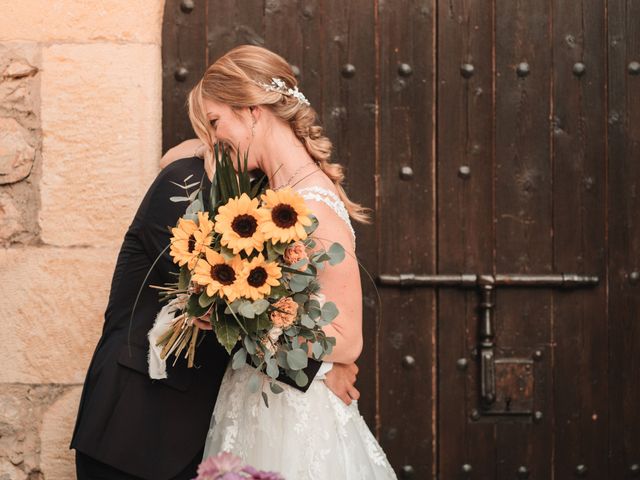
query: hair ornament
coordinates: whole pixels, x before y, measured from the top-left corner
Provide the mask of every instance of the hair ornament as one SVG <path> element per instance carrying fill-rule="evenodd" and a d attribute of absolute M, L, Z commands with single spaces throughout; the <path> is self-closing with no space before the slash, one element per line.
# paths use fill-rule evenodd
<path fill-rule="evenodd" d="M 306 98 L 303 93 L 299 91 L 297 86 L 294 86 L 294 88 L 288 88 L 285 83 L 281 78 L 277 77 L 272 77 L 272 82 L 269 84 L 262 82 L 257 82 L 261 87 L 267 91 L 274 91 L 280 93 L 284 95 L 291 96 L 295 97 L 298 101 L 307 105 L 310 105 L 310 103 Z"/>

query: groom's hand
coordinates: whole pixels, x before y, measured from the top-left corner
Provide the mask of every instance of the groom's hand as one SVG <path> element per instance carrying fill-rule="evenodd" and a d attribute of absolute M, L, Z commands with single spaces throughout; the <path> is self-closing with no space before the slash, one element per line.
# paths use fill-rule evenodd
<path fill-rule="evenodd" d="M 324 381 L 328 388 L 347 405 L 351 404 L 352 400 L 358 400 L 360 396 L 360 392 L 355 388 L 356 376 L 358 372 L 358 366 L 354 363 L 350 364 L 334 363 L 332 368 L 326 375 Z"/>

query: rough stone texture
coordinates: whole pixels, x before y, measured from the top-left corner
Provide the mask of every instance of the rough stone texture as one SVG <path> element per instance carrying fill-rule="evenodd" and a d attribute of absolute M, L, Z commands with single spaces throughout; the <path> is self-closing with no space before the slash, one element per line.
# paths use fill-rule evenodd
<path fill-rule="evenodd" d="M 41 42 L 72 42 L 111 41 L 160 44 L 164 1 L 156 0 L 106 0 L 81 2 L 76 0 L 24 0 L 18 1 L 2 0 L 0 4 L 0 41 L 27 40 Z"/>
<path fill-rule="evenodd" d="M 31 171 L 35 158 L 35 147 L 30 143 L 36 143 L 29 131 L 23 127 L 14 118 L 0 118 L 0 184 L 14 183 L 27 177 Z"/>
<path fill-rule="evenodd" d="M 5 44 L 0 44 L 0 90 L 0 116 L 7 117 L 17 116 L 26 128 L 35 130 L 39 129 L 39 75 L 41 63 L 41 46 L 37 44 L 12 42 Z"/>
<path fill-rule="evenodd" d="M 75 478 L 75 456 L 73 450 L 68 449 L 75 423 L 82 387 L 76 387 L 68 390 L 44 413 L 40 435 L 41 449 L 40 468 L 47 480 L 67 480 Z"/>
<path fill-rule="evenodd" d="M 40 432 L 43 416 L 51 404 L 57 407 L 56 400 L 70 390 L 67 410 L 72 409 L 78 387 L 69 387 L 45 385 L 3 384 L 0 389 L 0 446 L 0 480 L 45 480 L 40 465 L 41 445 Z M 48 420 L 46 424 L 50 431 L 55 421 Z M 65 445 L 58 443 L 61 449 Z M 66 478 L 71 479 L 76 477 L 72 476 Z M 69 422 L 63 418 L 62 422 Z"/>
<path fill-rule="evenodd" d="M 75 479 L 73 453 L 68 448 L 84 375 L 101 331 L 108 291 L 119 244 L 145 190 L 157 172 L 161 149 L 161 68 L 160 45 L 164 0 L 98 0 L 84 3 L 75 0 L 0 0 L 0 283 L 3 289 L 0 304 L 2 368 L 0 372 L 0 480 Z"/>
<path fill-rule="evenodd" d="M 161 75 L 159 46 L 151 45 L 126 45 L 93 44 L 89 45 L 56 45 L 46 48 L 43 53 L 42 95 L 43 165 L 42 181 L 40 185 L 42 206 L 40 214 L 41 238 L 44 243 L 59 246 L 79 245 L 102 246 L 120 243 L 144 192 L 156 174 L 158 160 L 161 155 Z"/>
<path fill-rule="evenodd" d="M 115 249 L 59 248 L 14 247 L 0 250 L 0 283 L 3 287 L 3 299 L 0 303 L 0 318 L 3 324 L 3 333 L 0 337 L 0 350 L 3 354 L 3 367 L 0 371 L 0 383 L 5 382 L 71 384 L 83 382 L 85 373 L 102 328 L 104 311 L 108 300 L 109 288 L 117 253 Z"/>

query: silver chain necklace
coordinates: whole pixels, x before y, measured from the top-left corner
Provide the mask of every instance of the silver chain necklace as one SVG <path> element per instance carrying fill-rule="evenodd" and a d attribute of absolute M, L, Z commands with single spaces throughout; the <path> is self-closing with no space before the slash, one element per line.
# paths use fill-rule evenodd
<path fill-rule="evenodd" d="M 298 168 L 285 184 L 277 188 L 273 189 L 275 191 L 282 189 L 290 185 L 291 182 L 300 171 L 309 165 L 311 165 L 318 166 L 314 163 L 305 163 L 305 164 Z M 298 183 L 317 171 L 321 169 L 320 168 L 316 168 L 315 170 L 304 177 L 297 182 L 296 181 L 296 185 Z"/>

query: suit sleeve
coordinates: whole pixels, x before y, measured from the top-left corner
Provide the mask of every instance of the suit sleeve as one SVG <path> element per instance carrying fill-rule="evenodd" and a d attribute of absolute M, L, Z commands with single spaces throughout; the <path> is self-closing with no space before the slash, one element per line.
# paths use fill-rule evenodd
<path fill-rule="evenodd" d="M 173 183 L 183 184 L 185 178 L 192 174 L 194 178 L 188 180 L 192 182 L 203 175 L 202 161 L 197 158 L 195 163 L 187 159 L 174 162 L 161 171 L 149 190 L 138 213 L 140 225 L 139 233 L 140 239 L 151 263 L 157 261 L 154 268 L 154 276 L 159 277 L 162 283 L 177 282 L 178 265 L 174 263 L 169 253 L 169 247 L 172 235 L 171 228 L 175 227 L 180 217 L 184 214 L 188 204 L 187 202 L 171 202 L 170 196 L 184 196 L 184 190 Z"/>

